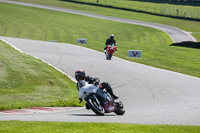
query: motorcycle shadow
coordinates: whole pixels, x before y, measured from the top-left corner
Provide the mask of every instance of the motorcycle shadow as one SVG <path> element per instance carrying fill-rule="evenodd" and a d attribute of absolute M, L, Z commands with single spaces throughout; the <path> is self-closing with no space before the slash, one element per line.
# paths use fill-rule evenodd
<path fill-rule="evenodd" d="M 73 116 L 98 116 L 100 115 L 92 114 L 70 114 Z M 116 116 L 116 114 L 106 114 L 103 116 Z"/>
<path fill-rule="evenodd" d="M 103 59 L 101 60 L 112 61 L 114 60 L 110 59 L 112 60 Z"/>

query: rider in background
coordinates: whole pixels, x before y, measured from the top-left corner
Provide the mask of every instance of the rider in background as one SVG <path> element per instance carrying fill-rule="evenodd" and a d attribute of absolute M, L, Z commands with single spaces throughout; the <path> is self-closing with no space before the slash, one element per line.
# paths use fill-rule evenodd
<path fill-rule="evenodd" d="M 117 46 L 116 42 L 114 38 L 114 34 L 111 34 L 109 38 L 107 39 L 105 44 L 104 53 L 106 53 L 107 46 L 111 44 L 115 44 L 113 45 Z M 117 52 L 117 49 L 116 50 Z"/>

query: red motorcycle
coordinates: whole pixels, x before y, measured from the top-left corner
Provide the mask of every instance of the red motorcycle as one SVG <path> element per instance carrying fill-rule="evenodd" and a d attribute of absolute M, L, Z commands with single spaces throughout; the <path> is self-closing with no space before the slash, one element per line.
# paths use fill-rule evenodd
<path fill-rule="evenodd" d="M 113 44 L 109 45 L 107 45 L 106 54 L 106 58 L 107 60 L 111 60 L 111 59 L 113 55 L 116 50 L 116 46 Z"/>

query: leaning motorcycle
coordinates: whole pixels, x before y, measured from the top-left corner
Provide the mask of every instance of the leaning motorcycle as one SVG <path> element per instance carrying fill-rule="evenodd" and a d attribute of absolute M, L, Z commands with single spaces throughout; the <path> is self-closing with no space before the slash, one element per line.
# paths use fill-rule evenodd
<path fill-rule="evenodd" d="M 83 98 L 86 102 L 86 103 L 92 111 L 98 115 L 102 116 L 106 113 L 110 113 L 113 112 L 118 115 L 123 115 L 125 113 L 125 109 L 123 104 L 122 103 L 119 99 L 116 99 L 114 100 L 109 93 L 98 88 L 99 87 L 92 84 L 86 84 L 85 86 L 80 89 L 79 93 L 79 97 Z M 107 101 L 103 101 L 102 96 L 104 96 L 106 100 Z M 107 102 L 106 106 L 105 103 L 105 102 Z M 101 98 L 100 96 L 101 94 Z"/>
<path fill-rule="evenodd" d="M 109 45 L 107 45 L 106 54 L 106 58 L 107 60 L 111 60 L 111 59 L 113 55 L 116 50 L 116 46 L 113 44 Z"/>

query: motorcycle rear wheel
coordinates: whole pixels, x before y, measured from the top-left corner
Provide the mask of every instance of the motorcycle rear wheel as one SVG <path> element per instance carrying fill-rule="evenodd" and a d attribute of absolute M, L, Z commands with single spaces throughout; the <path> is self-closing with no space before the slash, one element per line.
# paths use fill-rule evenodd
<path fill-rule="evenodd" d="M 122 102 L 120 101 L 116 103 L 117 105 L 117 109 L 113 112 L 115 112 L 115 114 L 119 115 L 123 115 L 125 112 L 125 108 Z"/>
<path fill-rule="evenodd" d="M 105 113 L 104 109 L 102 109 L 104 108 L 100 106 L 102 105 L 98 105 L 97 101 L 92 99 L 90 99 L 86 100 L 87 103 L 91 110 L 92 108 L 93 112 L 97 114 L 98 115 L 103 116 Z"/>
<path fill-rule="evenodd" d="M 109 56 L 107 52 L 106 55 L 106 59 L 109 60 Z"/>
<path fill-rule="evenodd" d="M 112 53 L 110 52 L 108 59 L 111 60 L 112 56 Z"/>

